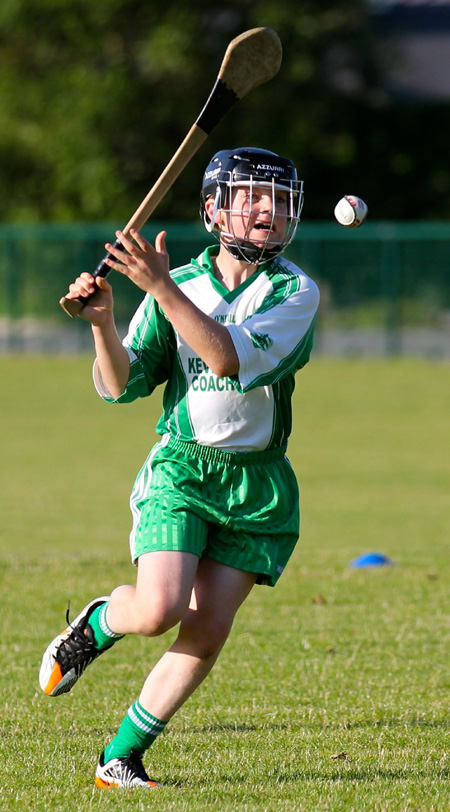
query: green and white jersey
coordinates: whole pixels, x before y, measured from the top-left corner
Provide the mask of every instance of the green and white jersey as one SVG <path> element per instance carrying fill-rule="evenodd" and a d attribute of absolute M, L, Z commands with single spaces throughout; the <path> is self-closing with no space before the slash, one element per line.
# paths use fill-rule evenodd
<path fill-rule="evenodd" d="M 315 317 L 319 301 L 317 285 L 293 263 L 280 257 L 266 264 L 233 291 L 227 289 L 215 278 L 211 258 L 218 245 L 205 250 L 196 260 L 171 272 L 171 277 L 189 299 L 205 313 L 225 326 L 232 338 L 239 360 L 239 373 L 233 378 L 218 378 L 174 329 L 155 300 L 148 294 L 134 315 L 123 343 L 130 355 L 130 374 L 126 389 L 116 402 L 126 402 L 149 395 L 158 384 L 166 383 L 163 401 L 163 413 L 157 425 L 157 433 L 192 442 L 236 452 L 262 450 L 285 446 L 291 430 L 291 401 L 295 373 L 308 362 L 312 346 Z M 95 364 L 94 378 L 99 394 L 110 402 L 115 402 L 105 388 Z"/>

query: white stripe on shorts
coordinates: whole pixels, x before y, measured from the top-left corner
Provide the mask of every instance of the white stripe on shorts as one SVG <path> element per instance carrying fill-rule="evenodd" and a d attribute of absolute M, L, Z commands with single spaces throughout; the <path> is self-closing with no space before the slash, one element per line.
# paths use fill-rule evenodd
<path fill-rule="evenodd" d="M 161 448 L 166 446 L 170 439 L 170 434 L 166 433 L 161 439 L 153 448 L 139 476 L 134 485 L 130 498 L 130 507 L 133 519 L 132 527 L 129 539 L 131 557 L 133 564 L 137 565 L 136 552 L 136 532 L 140 522 L 141 512 L 137 505 L 148 493 L 150 487 L 152 476 L 152 462 L 155 455 Z"/>

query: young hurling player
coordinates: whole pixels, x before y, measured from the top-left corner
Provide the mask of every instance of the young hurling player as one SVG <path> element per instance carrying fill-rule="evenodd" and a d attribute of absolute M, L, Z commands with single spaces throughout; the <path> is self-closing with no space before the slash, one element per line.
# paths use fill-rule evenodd
<path fill-rule="evenodd" d="M 291 428 L 291 401 L 295 373 L 309 361 L 319 294 L 316 284 L 281 254 L 294 237 L 303 202 L 303 188 L 291 161 L 263 149 L 245 148 L 217 152 L 205 171 L 201 195 L 201 216 L 208 231 L 217 233 L 220 245 L 207 248 L 196 260 L 170 272 L 164 232 L 157 235 L 154 248 L 135 230 L 128 238 L 118 231 L 123 250 L 107 245 L 110 267 L 126 275 L 146 293 L 122 344 L 114 327 L 112 288 L 106 280 L 83 273 L 70 288 L 69 298 L 94 294 L 81 313 L 92 325 L 96 351 L 94 376 L 98 392 L 107 402 L 126 403 L 147 395 L 164 382 L 163 412 L 156 429 L 162 437 L 151 451 L 136 480 L 131 497 L 133 524 L 130 539 L 132 561 L 137 565 L 137 586 L 121 585 L 108 596 L 95 599 L 47 647 L 39 674 L 43 692 L 54 697 L 69 691 L 88 665 L 127 633 L 154 637 L 179 624 L 176 639 L 147 677 L 138 699 L 131 705 L 117 733 L 100 757 L 95 779 L 97 787 L 156 786 L 143 767 L 142 756 L 176 712 L 210 672 L 228 636 L 237 610 L 256 584 L 275 585 L 293 550 L 299 534 L 298 486 L 285 452 Z"/>

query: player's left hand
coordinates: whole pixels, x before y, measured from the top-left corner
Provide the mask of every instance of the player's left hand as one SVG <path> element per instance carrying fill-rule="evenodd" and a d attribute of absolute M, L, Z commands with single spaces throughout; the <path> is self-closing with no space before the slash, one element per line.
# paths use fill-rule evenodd
<path fill-rule="evenodd" d="M 142 290 L 154 295 L 161 283 L 163 284 L 170 279 L 169 275 L 170 261 L 165 242 L 167 232 L 163 231 L 157 234 L 154 246 L 143 237 L 138 231 L 131 229 L 130 236 L 126 236 L 120 231 L 116 231 L 116 236 L 125 250 L 115 247 L 109 243 L 105 245 L 106 250 L 116 258 L 104 260 L 110 267 L 126 276 Z"/>

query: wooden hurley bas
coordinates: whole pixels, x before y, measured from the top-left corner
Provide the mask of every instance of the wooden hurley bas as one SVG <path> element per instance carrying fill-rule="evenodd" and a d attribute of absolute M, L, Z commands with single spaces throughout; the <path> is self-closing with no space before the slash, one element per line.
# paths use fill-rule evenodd
<path fill-rule="evenodd" d="M 132 228 L 139 230 L 145 223 L 178 177 L 213 129 L 233 105 L 253 89 L 274 77 L 280 68 L 282 57 L 282 49 L 278 34 L 272 29 L 265 26 L 246 31 L 231 41 L 224 56 L 218 76 L 207 101 L 201 112 L 180 146 L 150 191 L 122 230 L 126 236 Z M 72 299 L 65 296 L 60 301 L 61 307 L 72 317 L 78 316 L 90 297 Z M 93 276 L 106 276 L 111 269 L 104 261 L 113 255 L 107 254 L 94 271 Z"/>

